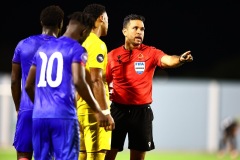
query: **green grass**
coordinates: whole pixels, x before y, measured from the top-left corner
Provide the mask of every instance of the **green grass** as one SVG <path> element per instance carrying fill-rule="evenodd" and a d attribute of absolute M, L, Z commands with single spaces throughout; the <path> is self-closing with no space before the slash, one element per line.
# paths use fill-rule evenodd
<path fill-rule="evenodd" d="M 16 156 L 14 148 L 0 148 L 0 159 L 3 160 L 16 160 L 17 159 Z"/>
<path fill-rule="evenodd" d="M 154 151 L 147 152 L 145 159 L 146 160 L 218 160 L 216 154 L 212 154 L 197 152 L 162 152 L 154 150 Z M 9 148 L 3 149 L 5 148 L 0 148 L 0 160 L 16 160 L 16 154 L 14 148 Z M 129 160 L 130 154 L 129 155 L 129 150 L 124 150 L 126 151 L 120 152 L 118 154 L 116 160 Z M 221 160 L 229 160 L 231 159 L 227 157 L 223 159 Z"/>
<path fill-rule="evenodd" d="M 149 153 L 148 151 L 145 157 L 145 160 L 216 160 L 217 158 L 215 154 L 199 153 L 200 152 L 195 153 L 191 152 L 166 152 L 150 151 Z M 126 151 L 118 153 L 116 160 L 128 160 L 131 158 L 129 158 L 130 156 L 129 151 Z M 223 160 L 227 160 L 229 159 L 225 159 Z"/>

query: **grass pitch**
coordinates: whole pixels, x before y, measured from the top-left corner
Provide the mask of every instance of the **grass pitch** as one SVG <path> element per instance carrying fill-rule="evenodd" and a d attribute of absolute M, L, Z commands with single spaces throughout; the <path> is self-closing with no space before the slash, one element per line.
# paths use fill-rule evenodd
<path fill-rule="evenodd" d="M 164 152 L 153 150 L 154 151 L 147 152 L 145 159 L 146 160 L 218 160 L 216 154 L 203 153 L 199 152 Z M 16 154 L 14 148 L 0 148 L 0 160 L 16 160 Z M 130 155 L 129 150 L 124 150 L 126 151 L 120 152 L 118 154 L 116 160 L 129 160 Z M 227 155 L 226 157 L 221 160 L 231 160 Z"/>

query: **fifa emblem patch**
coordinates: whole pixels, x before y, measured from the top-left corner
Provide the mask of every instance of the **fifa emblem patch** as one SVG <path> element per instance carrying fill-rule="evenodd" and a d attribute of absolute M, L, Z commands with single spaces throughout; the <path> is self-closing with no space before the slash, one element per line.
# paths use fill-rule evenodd
<path fill-rule="evenodd" d="M 138 74 L 142 74 L 144 72 L 145 68 L 145 62 L 134 62 L 134 66 L 135 70 Z"/>

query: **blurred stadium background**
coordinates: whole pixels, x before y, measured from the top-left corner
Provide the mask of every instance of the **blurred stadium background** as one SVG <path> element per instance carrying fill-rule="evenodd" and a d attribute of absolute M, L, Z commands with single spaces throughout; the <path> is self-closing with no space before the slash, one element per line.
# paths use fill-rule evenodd
<path fill-rule="evenodd" d="M 123 44 L 122 25 L 122 20 L 127 14 L 134 13 L 141 14 L 146 17 L 146 29 L 144 43 L 158 47 L 167 53 L 174 54 L 180 54 L 185 51 L 190 49 L 194 57 L 194 62 L 183 66 L 177 69 L 169 70 L 165 72 L 157 69 L 153 85 L 153 102 L 152 106 L 154 114 L 153 131 L 156 148 L 155 150 L 147 154 L 146 160 L 208 160 L 212 160 L 216 158 L 215 154 L 217 150 L 220 133 L 220 122 L 226 117 L 239 117 L 240 91 L 240 72 L 238 71 L 240 62 L 240 50 L 237 40 L 240 34 L 239 30 L 240 24 L 237 20 L 240 12 L 238 1 L 181 1 L 177 0 L 157 1 L 144 1 L 99 1 L 107 7 L 110 25 L 107 37 L 102 37 L 110 50 Z M 39 33 L 41 29 L 39 23 L 39 14 L 41 9 L 47 5 L 54 4 L 60 5 L 64 10 L 67 15 L 75 10 L 81 10 L 87 4 L 98 1 L 92 0 L 70 1 L 39 1 L 6 1 L 0 10 L 1 15 L 6 15 L 6 9 L 8 9 L 8 16 L 2 16 L 2 27 L 0 34 L 2 37 L 0 51 L 3 55 L 0 61 L 0 160 L 13 160 L 9 157 L 5 158 L 6 154 L 16 159 L 12 144 L 15 129 L 16 119 L 16 115 L 14 106 L 11 95 L 10 83 L 11 61 L 14 50 L 19 40 L 33 34 Z M 125 146 L 125 152 L 119 154 L 117 160 L 124 160 L 128 159 L 127 140 Z M 11 26 L 17 26 L 17 29 L 13 30 Z M 153 158 L 154 154 L 158 158 Z"/>

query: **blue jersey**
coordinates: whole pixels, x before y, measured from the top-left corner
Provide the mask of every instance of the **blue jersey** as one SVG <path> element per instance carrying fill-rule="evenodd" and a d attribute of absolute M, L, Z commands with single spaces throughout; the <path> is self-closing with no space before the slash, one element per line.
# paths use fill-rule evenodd
<path fill-rule="evenodd" d="M 40 47 L 36 53 L 33 59 L 33 65 L 36 65 L 35 97 L 34 102 L 33 118 L 60 118 L 77 119 L 76 113 L 75 98 L 75 88 L 73 83 L 72 72 L 72 63 L 76 62 L 85 64 L 87 59 L 87 54 L 85 49 L 76 41 L 67 37 L 63 36 L 59 38 L 51 40 Z"/>
<path fill-rule="evenodd" d="M 32 63 L 32 59 L 36 52 L 39 47 L 40 46 L 47 41 L 51 39 L 56 39 L 55 37 L 44 34 L 39 34 L 41 35 L 34 35 L 20 41 L 16 47 L 14 53 L 14 55 L 12 61 L 13 63 L 17 63 L 21 65 L 22 73 L 22 85 L 24 88 L 26 81 L 26 80 L 30 67 Z M 20 106 L 19 111 L 28 110 L 32 110 L 33 108 L 33 104 L 30 99 L 25 90 L 26 89 L 22 89 Z"/>

